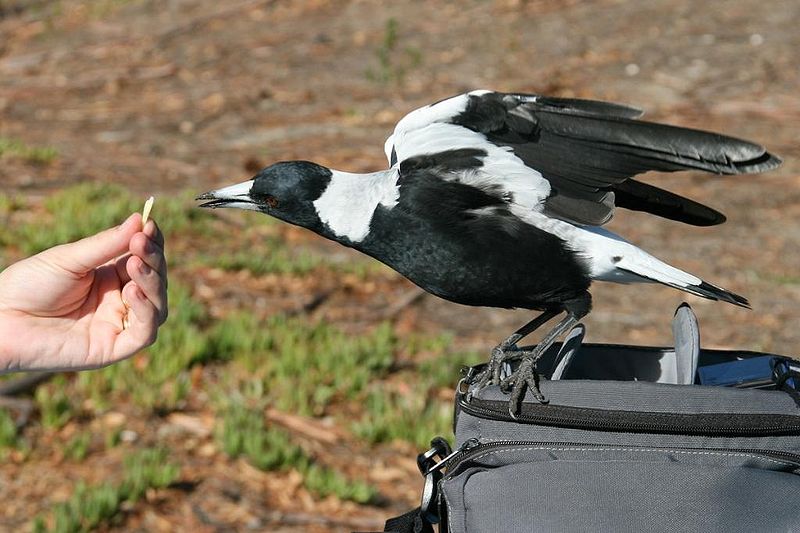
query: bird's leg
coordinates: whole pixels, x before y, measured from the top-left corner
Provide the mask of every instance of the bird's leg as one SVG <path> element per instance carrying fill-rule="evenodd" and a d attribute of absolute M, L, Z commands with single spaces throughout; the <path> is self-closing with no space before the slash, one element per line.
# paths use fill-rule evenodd
<path fill-rule="evenodd" d="M 491 358 L 486 368 L 477 379 L 477 386 L 479 390 L 491 383 L 496 385 L 500 383 L 500 377 L 502 366 L 505 362 L 517 359 L 524 356 L 525 352 L 520 351 L 516 349 L 516 345 L 520 340 L 534 331 L 558 314 L 561 311 L 555 308 L 546 310 L 542 313 L 518 329 L 510 336 L 492 349 Z"/>
<path fill-rule="evenodd" d="M 509 402 L 509 413 L 514 419 L 518 415 L 527 389 L 530 389 L 535 398 L 541 403 L 548 403 L 539 388 L 539 375 L 536 371 L 536 364 L 539 359 L 558 337 L 565 333 L 579 321 L 580 317 L 568 310 L 568 315 L 557 324 L 542 340 L 533 350 L 520 352 L 523 360 L 514 372 L 500 383 L 500 388 L 507 392 L 510 388 L 511 396 Z"/>

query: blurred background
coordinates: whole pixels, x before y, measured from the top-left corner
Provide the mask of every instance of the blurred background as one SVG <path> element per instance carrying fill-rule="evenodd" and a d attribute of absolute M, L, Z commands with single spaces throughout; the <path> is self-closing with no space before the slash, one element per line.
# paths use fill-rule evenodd
<path fill-rule="evenodd" d="M 612 100 L 640 106 L 652 120 L 722 132 L 760 142 L 786 161 L 778 171 L 758 176 L 650 175 L 647 180 L 722 210 L 729 222 L 716 228 L 696 228 L 632 212 L 619 212 L 609 227 L 669 262 L 750 298 L 753 311 L 695 298 L 664 287 L 594 286 L 595 311 L 587 318 L 588 342 L 669 345 L 670 319 L 680 301 L 690 301 L 699 317 L 704 346 L 796 353 L 800 333 L 800 167 L 798 161 L 800 6 L 796 1 L 729 0 L 725 2 L 579 0 L 364 1 L 0 0 L 0 267 L 59 242 L 73 240 L 118 222 L 155 194 L 154 216 L 167 235 L 172 313 L 155 346 L 125 363 L 101 371 L 52 375 L 38 383 L 20 383 L 18 374 L 0 381 L 0 498 L 0 531 L 344 531 L 380 528 L 385 517 L 416 504 L 421 483 L 413 458 L 435 434 L 450 435 L 451 400 L 460 365 L 483 360 L 491 346 L 530 317 L 529 312 L 466 308 L 427 296 L 384 266 L 307 232 L 252 213 L 199 211 L 191 198 L 211 188 L 241 181 L 278 159 L 309 159 L 341 170 L 361 172 L 385 167 L 382 145 L 397 120 L 414 108 L 467 90 L 482 88 Z"/>

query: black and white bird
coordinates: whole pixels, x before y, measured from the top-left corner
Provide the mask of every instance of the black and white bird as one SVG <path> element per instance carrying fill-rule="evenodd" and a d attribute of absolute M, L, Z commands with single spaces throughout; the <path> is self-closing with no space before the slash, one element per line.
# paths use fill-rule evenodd
<path fill-rule="evenodd" d="M 402 118 L 384 145 L 390 168 L 369 174 L 342 172 L 304 161 L 279 162 L 264 169 L 250 180 L 201 195 L 202 207 L 254 209 L 310 230 L 380 260 L 432 294 L 458 304 L 539 310 L 543 313 L 495 347 L 484 381 L 500 382 L 502 361 L 521 359 L 517 372 L 501 381 L 517 404 L 528 388 L 542 401 L 534 364 L 544 351 L 591 310 L 590 283 L 595 280 L 622 283 L 660 283 L 706 298 L 748 307 L 747 299 L 667 264 L 602 227 L 619 207 L 648 213 L 697 226 L 712 226 L 726 221 L 721 212 L 631 177 L 647 171 L 700 170 L 718 174 L 758 173 L 777 167 L 781 161 L 757 144 L 717 134 L 638 120 L 642 112 L 636 108 L 605 102 L 479 90 L 449 98 L 416 110 Z M 517 349 L 518 340 L 561 313 L 566 315 L 531 352 Z"/>

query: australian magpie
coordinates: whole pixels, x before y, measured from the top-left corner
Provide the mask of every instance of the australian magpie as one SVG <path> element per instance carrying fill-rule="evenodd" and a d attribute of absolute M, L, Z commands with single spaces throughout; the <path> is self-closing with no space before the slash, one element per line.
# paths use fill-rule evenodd
<path fill-rule="evenodd" d="M 603 227 L 619 206 L 698 226 L 712 226 L 726 221 L 721 212 L 631 177 L 647 171 L 700 170 L 718 174 L 758 173 L 777 167 L 781 161 L 756 144 L 718 134 L 638 120 L 643 112 L 630 106 L 596 101 L 480 90 L 458 95 L 418 109 L 401 119 L 384 145 L 390 168 L 369 174 L 346 173 L 301 160 L 270 165 L 250 180 L 200 195 L 204 208 L 232 207 L 259 211 L 315 232 L 382 261 L 430 293 L 450 301 L 466 305 L 539 310 L 543 312 L 496 347 L 483 379 L 510 389 L 512 406 L 517 405 L 528 388 L 541 401 L 535 362 L 555 340 L 591 311 L 590 283 L 595 280 L 623 283 L 660 283 L 713 300 L 749 307 L 746 299 L 663 262 Z M 518 340 L 562 312 L 566 315 L 531 351 L 517 349 Z M 501 380 L 502 362 L 521 358 L 517 372 Z"/>

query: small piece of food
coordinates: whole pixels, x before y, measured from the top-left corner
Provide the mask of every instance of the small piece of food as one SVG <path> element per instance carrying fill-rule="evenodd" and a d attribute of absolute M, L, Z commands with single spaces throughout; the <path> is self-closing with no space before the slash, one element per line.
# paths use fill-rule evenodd
<path fill-rule="evenodd" d="M 147 223 L 154 201 L 154 196 L 150 196 L 144 205 L 142 217 L 142 227 Z"/>

